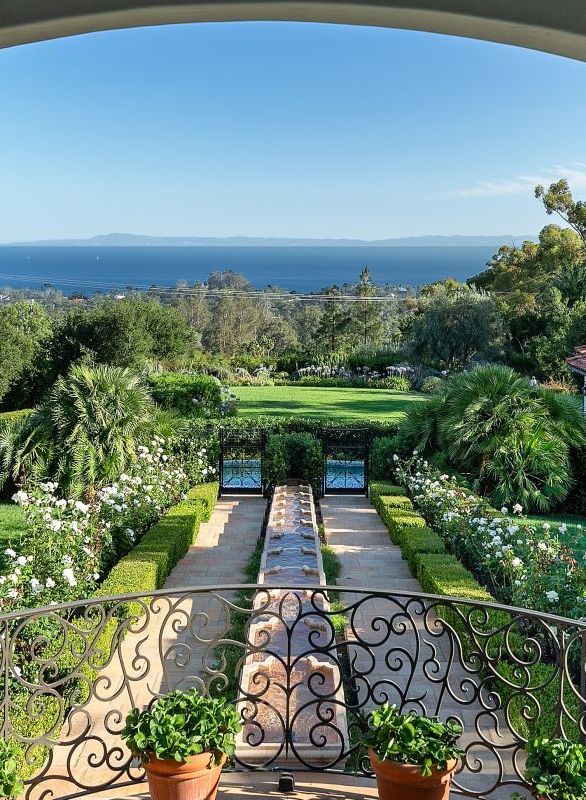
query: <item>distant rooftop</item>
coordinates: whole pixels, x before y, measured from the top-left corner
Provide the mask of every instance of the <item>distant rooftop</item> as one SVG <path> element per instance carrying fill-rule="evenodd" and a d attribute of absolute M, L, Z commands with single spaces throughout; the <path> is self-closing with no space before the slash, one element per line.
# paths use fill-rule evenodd
<path fill-rule="evenodd" d="M 575 349 L 571 357 L 566 359 L 567 364 L 571 370 L 580 374 L 586 375 L 586 345 L 581 345 Z"/>

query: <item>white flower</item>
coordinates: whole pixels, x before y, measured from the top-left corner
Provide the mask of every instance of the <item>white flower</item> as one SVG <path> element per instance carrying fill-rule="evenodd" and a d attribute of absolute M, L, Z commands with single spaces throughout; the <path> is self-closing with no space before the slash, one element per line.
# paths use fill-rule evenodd
<path fill-rule="evenodd" d="M 5 554 L 11 558 L 16 558 L 16 553 L 13 549 L 9 548 L 7 548 L 4 552 Z"/>
<path fill-rule="evenodd" d="M 18 591 L 14 588 L 8 590 L 7 595 L 9 598 L 14 599 L 18 597 Z"/>
<path fill-rule="evenodd" d="M 37 593 L 41 592 L 43 590 L 43 586 L 41 582 L 37 579 L 36 578 L 32 578 L 30 582 L 32 592 L 36 594 Z"/>
<path fill-rule="evenodd" d="M 548 548 L 546 543 L 541 541 L 539 541 L 537 546 L 539 550 L 546 551 L 547 551 Z"/>
<path fill-rule="evenodd" d="M 508 514 L 508 508 L 505 506 L 504 506 L 500 509 L 502 514 Z"/>
<path fill-rule="evenodd" d="M 549 602 L 556 602 L 559 600 L 559 596 L 557 592 L 553 590 L 549 590 L 551 591 L 546 592 L 546 596 Z"/>
<path fill-rule="evenodd" d="M 55 582 L 50 576 L 46 581 L 46 587 L 49 588 L 54 588 L 55 586 Z"/>
<path fill-rule="evenodd" d="M 89 506 L 80 501 L 76 501 L 75 504 L 75 508 L 79 511 L 84 514 L 87 514 L 89 510 Z"/>
<path fill-rule="evenodd" d="M 513 567 L 518 567 L 522 566 L 522 561 L 520 558 L 516 557 L 511 561 Z"/>
<path fill-rule="evenodd" d="M 518 503 L 515 503 L 513 506 L 513 513 L 517 514 L 521 514 L 523 509 L 522 505 Z"/>
<path fill-rule="evenodd" d="M 543 529 L 547 531 L 550 530 L 550 524 L 546 522 L 547 523 L 543 523 Z"/>
<path fill-rule="evenodd" d="M 24 491 L 20 490 L 12 495 L 12 501 L 20 505 L 26 504 L 29 500 L 29 495 Z"/>
<path fill-rule="evenodd" d="M 26 557 L 22 556 L 18 556 L 17 560 L 16 558 L 16 563 L 22 566 L 26 565 L 27 561 Z"/>
<path fill-rule="evenodd" d="M 62 573 L 64 579 L 73 587 L 77 586 L 77 582 L 75 578 L 74 573 L 72 568 L 65 568 Z"/>

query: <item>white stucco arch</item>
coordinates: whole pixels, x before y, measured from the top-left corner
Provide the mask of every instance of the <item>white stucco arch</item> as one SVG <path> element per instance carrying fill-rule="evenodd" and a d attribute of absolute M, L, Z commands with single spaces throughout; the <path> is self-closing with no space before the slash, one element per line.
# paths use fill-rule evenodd
<path fill-rule="evenodd" d="M 209 21 L 284 20 L 326 22 L 408 29 L 456 35 L 521 46 L 586 61 L 586 0 L 365 0 L 192 0 L 42 0 L 0 0 L 0 48 L 88 32 L 148 25 Z"/>

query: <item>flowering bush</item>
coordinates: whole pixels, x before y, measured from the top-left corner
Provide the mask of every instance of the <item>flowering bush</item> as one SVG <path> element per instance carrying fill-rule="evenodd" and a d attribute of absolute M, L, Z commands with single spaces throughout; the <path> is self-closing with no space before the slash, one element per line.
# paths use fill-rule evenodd
<path fill-rule="evenodd" d="M 167 508 L 181 499 L 190 485 L 212 479 L 216 469 L 207 462 L 207 448 L 194 449 L 189 471 L 184 468 L 178 456 L 171 452 L 172 443 L 156 436 L 149 446 L 139 446 L 137 458 L 127 473 L 122 473 L 117 481 L 92 492 L 84 501 L 60 496 L 57 484 L 49 481 L 30 485 L 16 493 L 13 499 L 23 507 L 28 529 L 18 548 L 7 548 L 5 552 L 9 566 L 6 574 L 0 576 L 0 607 L 3 611 L 54 604 L 90 596 L 104 574 L 119 558 L 131 549 L 145 531 L 159 519 Z"/>
<path fill-rule="evenodd" d="M 507 508 L 502 506 L 500 513 L 491 508 L 484 500 L 458 484 L 454 479 L 431 468 L 427 462 L 414 453 L 413 458 L 402 460 L 395 455 L 393 459 L 395 473 L 398 481 L 406 486 L 414 502 L 431 526 L 441 534 L 451 552 L 455 553 L 500 602 L 513 604 L 517 606 L 579 618 L 584 615 L 583 595 L 586 584 L 586 573 L 583 566 L 578 563 L 560 538 L 565 526 L 554 532 L 548 522 L 538 526 L 520 526 L 516 518 L 523 510 L 519 503 L 512 507 L 512 516 Z"/>

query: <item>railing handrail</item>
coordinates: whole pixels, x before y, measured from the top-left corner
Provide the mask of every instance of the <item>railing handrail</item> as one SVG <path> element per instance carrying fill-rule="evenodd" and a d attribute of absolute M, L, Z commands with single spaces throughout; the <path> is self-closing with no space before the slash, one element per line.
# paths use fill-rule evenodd
<path fill-rule="evenodd" d="M 514 615 L 548 622 L 555 626 L 578 627 L 586 632 L 586 618 L 574 619 L 539 611 L 481 600 L 398 589 L 383 590 L 379 588 L 334 585 L 302 584 L 276 584 L 236 583 L 211 585 L 174 587 L 126 594 L 94 597 L 31 609 L 16 610 L 0 615 L 0 624 L 67 610 L 92 606 L 150 598 L 211 593 L 233 592 L 242 590 L 261 591 L 308 591 L 314 594 L 333 592 L 345 594 L 362 594 L 377 597 L 403 597 L 414 601 L 420 599 L 438 603 L 461 604 L 477 608 L 507 612 Z"/>

